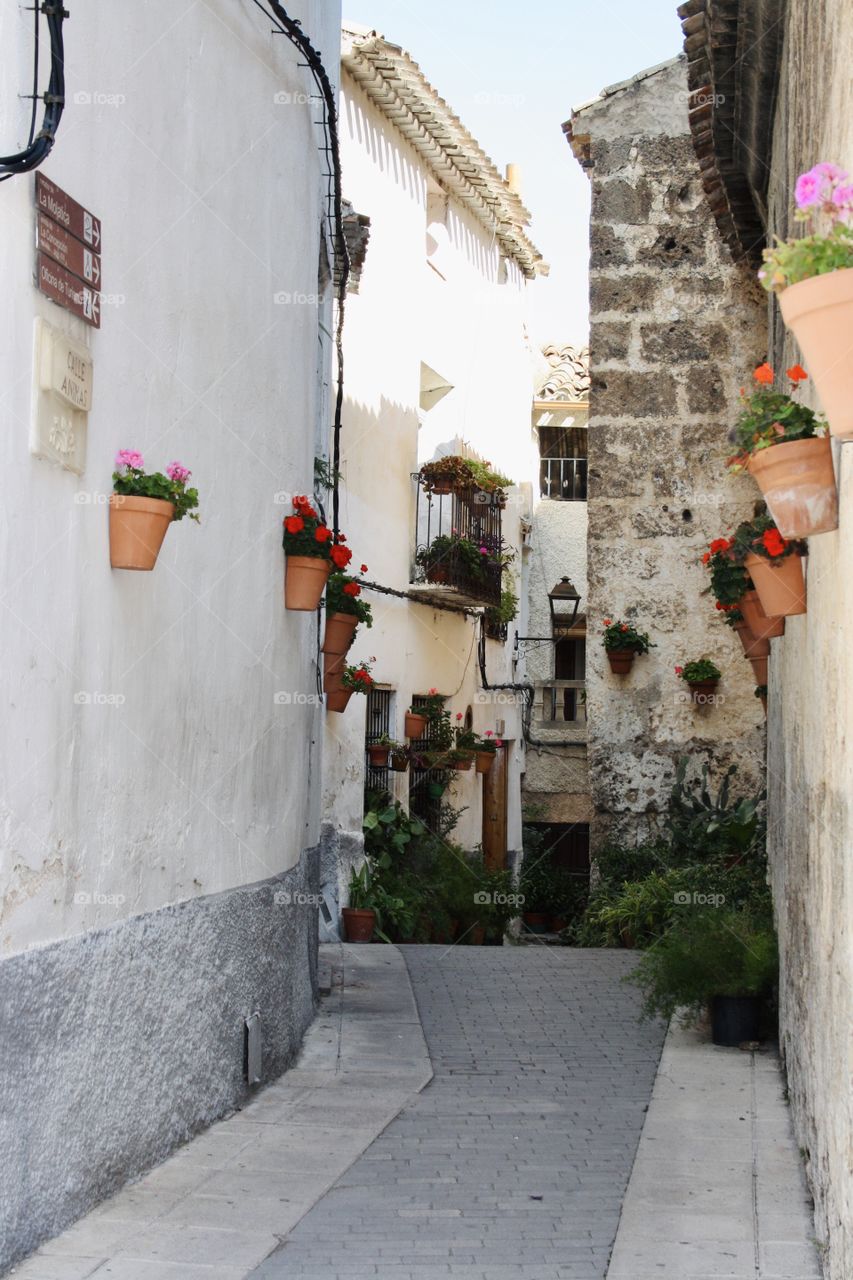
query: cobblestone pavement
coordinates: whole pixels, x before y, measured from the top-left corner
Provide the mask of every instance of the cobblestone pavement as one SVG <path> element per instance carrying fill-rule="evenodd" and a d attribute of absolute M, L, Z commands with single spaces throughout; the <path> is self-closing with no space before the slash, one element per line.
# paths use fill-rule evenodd
<path fill-rule="evenodd" d="M 259 1280 L 360 1280 L 366 1276 L 383 1280 L 603 1280 L 665 1033 L 662 1025 L 638 1022 L 639 993 L 620 981 L 635 962 L 630 952 L 526 947 L 423 947 L 400 948 L 408 964 L 435 1076 L 288 1235 L 286 1242 L 252 1273 Z"/>

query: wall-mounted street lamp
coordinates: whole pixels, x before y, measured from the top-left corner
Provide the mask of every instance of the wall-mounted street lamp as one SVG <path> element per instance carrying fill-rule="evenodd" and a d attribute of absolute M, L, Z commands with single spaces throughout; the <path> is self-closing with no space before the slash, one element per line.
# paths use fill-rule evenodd
<path fill-rule="evenodd" d="M 560 634 L 572 628 L 576 621 L 581 597 L 568 577 L 563 577 L 548 594 L 549 605 L 552 627 L 552 635 L 545 637 L 523 637 L 516 635 L 514 645 L 514 656 L 516 660 L 522 651 L 548 643 L 554 643 L 560 638 Z"/>

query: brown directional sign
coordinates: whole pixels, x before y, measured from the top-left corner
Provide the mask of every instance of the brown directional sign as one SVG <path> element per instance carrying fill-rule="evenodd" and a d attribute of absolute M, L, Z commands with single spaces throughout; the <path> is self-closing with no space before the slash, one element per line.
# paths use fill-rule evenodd
<path fill-rule="evenodd" d="M 95 290 L 40 251 L 37 254 L 37 281 L 39 290 L 61 306 L 70 311 L 95 328 L 100 328 L 100 294 Z"/>
<path fill-rule="evenodd" d="M 45 214 L 72 235 L 99 253 L 101 241 L 101 221 L 38 171 L 36 175 L 36 204 L 39 211 Z"/>
<path fill-rule="evenodd" d="M 37 212 L 37 247 L 54 261 L 97 289 L 100 287 L 101 270 L 100 256 L 43 213 Z"/>

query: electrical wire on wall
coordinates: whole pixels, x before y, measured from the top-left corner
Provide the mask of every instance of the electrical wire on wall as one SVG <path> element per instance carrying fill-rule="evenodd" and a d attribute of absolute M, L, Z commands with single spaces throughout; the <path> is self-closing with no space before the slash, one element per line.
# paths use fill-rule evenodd
<path fill-rule="evenodd" d="M 274 30 L 287 37 L 302 55 L 320 93 L 323 106 L 322 119 L 316 122 L 323 130 L 324 140 L 320 148 L 329 166 L 327 176 L 327 210 L 335 251 L 337 282 L 337 311 L 335 342 L 338 374 L 333 425 L 332 488 L 332 524 L 335 535 L 339 534 L 339 471 L 344 379 L 343 340 L 344 311 L 350 264 L 343 224 L 341 168 L 336 94 L 320 55 L 302 28 L 299 20 L 291 18 L 278 0 L 252 0 L 258 9 L 274 20 Z"/>
<path fill-rule="evenodd" d="M 46 0 L 40 4 L 36 1 L 32 8 L 34 16 L 34 62 L 32 94 L 28 95 L 33 101 L 28 141 L 24 149 L 16 153 L 0 156 L 0 181 L 29 172 L 40 166 L 52 150 L 65 105 L 65 87 L 63 21 L 70 15 L 61 4 Z M 50 75 L 47 90 L 41 96 L 38 89 L 40 28 L 39 17 L 45 15 L 50 43 Z M 43 101 L 45 108 L 41 130 L 35 134 L 39 101 Z"/>

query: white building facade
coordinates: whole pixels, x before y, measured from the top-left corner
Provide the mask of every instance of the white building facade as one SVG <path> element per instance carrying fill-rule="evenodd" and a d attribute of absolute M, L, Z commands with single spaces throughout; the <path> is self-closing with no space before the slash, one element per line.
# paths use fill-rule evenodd
<path fill-rule="evenodd" d="M 247 1093 L 246 1019 L 260 1014 L 263 1081 L 286 1068 L 314 1011 L 317 908 L 302 902 L 317 883 L 323 717 L 316 681 L 316 617 L 283 609 L 281 522 L 288 493 L 310 492 L 329 417 L 331 259 L 325 157 L 318 148 L 316 88 L 297 50 L 258 11 L 219 0 L 193 7 L 153 0 L 143 6 L 76 7 L 65 25 L 66 111 L 42 174 L 101 221 L 99 329 L 34 287 L 34 176 L 15 176 L 0 186 L 0 255 L 3 283 L 2 591 L 4 620 L 0 957 L 0 1198 L 7 1221 L 0 1270 L 237 1103 Z M 110 569 L 107 501 L 116 451 L 139 449 L 150 471 L 177 459 L 191 469 L 200 493 L 201 527 L 186 521 L 171 527 L 153 573 Z M 26 143 L 30 104 L 16 101 L 32 78 L 32 15 L 6 5 L 0 23 L 7 83 L 0 126 L 7 152 Z M 50 368 L 33 366 L 35 333 L 58 358 L 76 354 L 88 379 L 87 411 L 56 401 Z M 300 17 L 316 49 L 338 50 L 340 6 L 307 0 Z M 38 411 L 51 395 L 55 422 Z"/>

